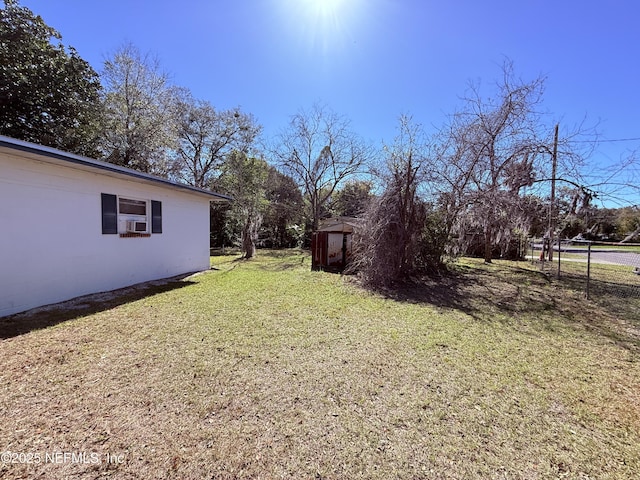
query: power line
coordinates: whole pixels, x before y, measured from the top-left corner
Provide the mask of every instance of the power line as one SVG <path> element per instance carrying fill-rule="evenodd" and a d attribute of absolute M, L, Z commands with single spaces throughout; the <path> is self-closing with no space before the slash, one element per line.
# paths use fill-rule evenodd
<path fill-rule="evenodd" d="M 631 138 L 613 139 L 591 140 L 569 140 L 570 143 L 593 143 L 598 144 L 603 143 L 626 142 L 636 141 L 640 141 L 640 137 L 635 137 L 637 138 Z"/>

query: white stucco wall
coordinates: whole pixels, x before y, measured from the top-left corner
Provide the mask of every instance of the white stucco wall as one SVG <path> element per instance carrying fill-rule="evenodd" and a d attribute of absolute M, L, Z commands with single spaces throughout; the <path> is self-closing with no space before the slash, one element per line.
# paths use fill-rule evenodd
<path fill-rule="evenodd" d="M 58 302 L 85 294 L 106 291 L 134 284 L 209 268 L 209 197 L 179 190 L 134 179 L 118 178 L 87 169 L 78 169 L 60 162 L 38 161 L 34 156 L 0 150 L 0 317 L 43 305 Z M 118 235 L 102 235 L 101 193 L 162 201 L 162 233 L 145 238 L 122 238 Z"/>

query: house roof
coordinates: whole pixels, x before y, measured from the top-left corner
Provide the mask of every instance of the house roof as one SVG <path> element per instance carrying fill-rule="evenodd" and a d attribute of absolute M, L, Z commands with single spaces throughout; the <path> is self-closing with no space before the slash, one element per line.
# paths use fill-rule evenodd
<path fill-rule="evenodd" d="M 66 152 L 57 149 L 36 144 L 0 135 L 0 151 L 7 149 L 21 152 L 25 156 L 57 164 L 61 164 L 85 170 L 97 172 L 118 178 L 127 177 L 133 178 L 146 183 L 158 184 L 168 188 L 180 190 L 199 195 L 207 196 L 211 201 L 220 202 L 227 202 L 233 200 L 231 197 L 191 186 L 174 182 L 167 179 L 113 164 Z"/>

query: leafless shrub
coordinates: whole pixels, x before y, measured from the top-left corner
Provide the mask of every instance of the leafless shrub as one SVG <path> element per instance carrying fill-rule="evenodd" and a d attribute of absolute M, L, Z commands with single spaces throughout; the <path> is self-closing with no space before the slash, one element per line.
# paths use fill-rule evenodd
<path fill-rule="evenodd" d="M 364 225 L 355 233 L 354 244 L 354 260 L 351 267 L 351 271 L 358 271 L 364 283 L 372 287 L 387 287 L 440 265 L 444 248 L 443 235 L 438 231 L 442 222 L 437 218 L 437 212 L 421 198 L 418 191 L 423 179 L 423 170 L 428 163 L 426 145 L 423 141 L 420 127 L 412 123 L 411 117 L 402 116 L 400 120 L 399 134 L 393 146 L 386 148 L 387 155 L 386 170 L 381 175 L 385 188 L 381 196 L 373 202 L 366 215 Z"/>

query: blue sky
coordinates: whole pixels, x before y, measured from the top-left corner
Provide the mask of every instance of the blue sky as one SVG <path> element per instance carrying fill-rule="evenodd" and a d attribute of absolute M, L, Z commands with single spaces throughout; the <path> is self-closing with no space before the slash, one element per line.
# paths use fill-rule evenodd
<path fill-rule="evenodd" d="M 46 23 L 61 31 L 64 45 L 72 46 L 99 72 L 104 59 L 125 42 L 131 42 L 142 51 L 155 53 L 175 84 L 189 88 L 197 98 L 209 100 L 218 108 L 238 106 L 257 117 L 269 138 L 286 126 L 291 115 L 319 100 L 350 119 L 354 131 L 376 144 L 392 141 L 399 114 L 409 113 L 430 132 L 436 130 L 459 105 L 470 81 L 479 81 L 488 88 L 500 76 L 500 66 L 506 56 L 514 62 L 516 73 L 525 80 L 547 76 L 544 105 L 551 123 L 559 121 L 563 127 L 579 123 L 586 117 L 588 126 L 598 123 L 603 139 L 640 139 L 640 54 L 640 3 L 633 0 L 555 0 L 323 0 L 111 0 L 107 2 L 80 0 L 23 0 L 19 2 L 43 17 Z M 601 165 L 614 163 L 640 147 L 640 140 L 601 143 L 590 161 Z"/>

